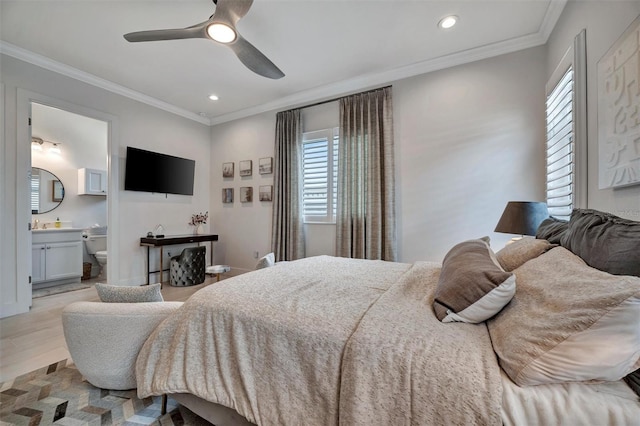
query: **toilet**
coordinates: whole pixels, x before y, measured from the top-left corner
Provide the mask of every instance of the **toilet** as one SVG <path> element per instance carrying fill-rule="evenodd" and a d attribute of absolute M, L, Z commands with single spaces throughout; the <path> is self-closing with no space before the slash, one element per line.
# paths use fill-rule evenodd
<path fill-rule="evenodd" d="M 106 226 L 103 232 L 103 229 L 91 228 L 87 229 L 83 234 L 84 242 L 88 253 L 94 256 L 100 267 L 100 271 L 98 277 L 103 280 L 107 279 L 106 272 L 107 274 L 107 243 Z"/>

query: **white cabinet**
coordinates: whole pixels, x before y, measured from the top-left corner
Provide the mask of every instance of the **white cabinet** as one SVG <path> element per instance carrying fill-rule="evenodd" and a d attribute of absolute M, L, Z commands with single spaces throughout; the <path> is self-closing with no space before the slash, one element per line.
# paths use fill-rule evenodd
<path fill-rule="evenodd" d="M 50 231 L 34 231 L 32 249 L 32 284 L 48 283 L 44 286 L 75 282 L 79 282 L 82 275 L 82 243 L 80 230 L 52 230 Z"/>
<path fill-rule="evenodd" d="M 104 170 L 84 168 L 78 169 L 78 195 L 100 195 L 107 196 L 107 172 Z"/>

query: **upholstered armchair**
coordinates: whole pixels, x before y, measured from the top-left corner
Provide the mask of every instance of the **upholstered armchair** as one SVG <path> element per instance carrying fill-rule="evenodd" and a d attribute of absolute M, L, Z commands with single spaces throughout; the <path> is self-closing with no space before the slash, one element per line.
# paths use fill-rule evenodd
<path fill-rule="evenodd" d="M 88 382 L 99 388 L 117 390 L 136 389 L 135 363 L 140 349 L 157 325 L 180 307 L 183 302 L 166 302 L 125 303 L 79 302 L 72 303 L 64 308 L 62 315 L 64 334 L 71 357 L 78 370 Z"/>
<path fill-rule="evenodd" d="M 206 246 L 193 247 L 185 248 L 180 255 L 170 258 L 170 286 L 188 286 L 200 284 L 205 281 L 206 253 Z"/>

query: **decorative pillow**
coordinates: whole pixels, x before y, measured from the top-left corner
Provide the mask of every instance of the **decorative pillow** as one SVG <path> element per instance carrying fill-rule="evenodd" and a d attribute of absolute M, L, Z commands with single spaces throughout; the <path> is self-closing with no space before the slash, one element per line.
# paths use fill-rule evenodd
<path fill-rule="evenodd" d="M 435 293 L 434 308 L 437 318 L 443 322 L 458 322 L 477 323 L 482 322 L 499 312 L 511 299 L 515 292 L 515 276 L 511 273 L 505 272 L 500 266 L 487 241 L 483 239 L 464 241 L 453 247 L 444 258 L 443 263 Z"/>
<path fill-rule="evenodd" d="M 109 303 L 128 303 L 151 302 L 162 302 L 163 298 L 160 289 L 161 285 L 158 283 L 145 286 L 120 286 L 97 283 L 95 286 L 101 301 Z"/>
<path fill-rule="evenodd" d="M 492 342 L 502 368 L 516 384 L 523 386 L 562 382 L 596 380 L 617 381 L 640 366 L 640 278 L 628 276 L 616 276 L 590 267 L 574 254 L 562 247 L 556 247 L 523 265 L 514 271 L 518 281 L 518 290 L 511 303 L 494 318 L 487 323 Z"/>
<path fill-rule="evenodd" d="M 541 222 L 537 230 L 535 238 L 539 239 L 543 239 L 548 241 L 553 244 L 560 244 L 561 239 L 568 227 L 569 223 L 568 221 L 558 219 L 553 217 L 549 217 Z"/>
<path fill-rule="evenodd" d="M 593 210 L 586 210 L 576 209 L 572 212 L 567 230 L 561 239 L 561 245 L 580 257 L 590 266 L 616 275 L 629 275 L 640 276 L 640 222 L 626 220 L 610 214 Z"/>
<path fill-rule="evenodd" d="M 259 259 L 259 260 L 255 268 L 256 269 L 260 269 L 272 266 L 275 264 L 275 256 L 273 252 L 271 252 Z"/>
<path fill-rule="evenodd" d="M 525 237 L 508 244 L 496 253 L 496 257 L 504 270 L 510 272 L 514 270 L 529 260 L 537 257 L 557 245 L 551 244 L 546 240 L 543 240 L 530 237 Z"/>

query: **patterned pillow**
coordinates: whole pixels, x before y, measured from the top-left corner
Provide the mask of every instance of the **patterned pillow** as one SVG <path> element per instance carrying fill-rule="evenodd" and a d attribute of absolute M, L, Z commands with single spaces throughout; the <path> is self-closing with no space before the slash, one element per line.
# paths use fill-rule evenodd
<path fill-rule="evenodd" d="M 97 283 L 95 286 L 101 301 L 108 303 L 129 303 L 152 302 L 162 302 L 163 298 L 160 289 L 161 285 L 159 283 L 146 286 L 120 286 Z"/>
<path fill-rule="evenodd" d="M 443 263 L 435 293 L 434 308 L 437 318 L 443 322 L 458 322 L 477 323 L 482 322 L 493 316 L 509 303 L 516 290 L 515 276 L 501 268 L 486 239 L 478 239 L 463 242 L 453 247 L 444 258 Z"/>
<path fill-rule="evenodd" d="M 590 267 L 579 257 L 562 247 L 556 247 L 523 265 L 514 271 L 518 281 L 518 289 L 511 303 L 487 323 L 492 342 L 502 368 L 517 385 L 526 386 L 553 383 L 596 380 L 617 381 L 640 367 L 640 278 L 629 276 L 617 276 Z"/>
<path fill-rule="evenodd" d="M 557 245 L 551 244 L 546 240 L 543 240 L 530 237 L 525 237 L 508 244 L 502 249 L 496 253 L 496 257 L 504 270 L 510 272 L 514 270 L 526 262 L 536 257 L 556 246 Z"/>

